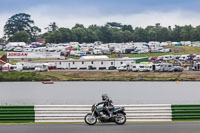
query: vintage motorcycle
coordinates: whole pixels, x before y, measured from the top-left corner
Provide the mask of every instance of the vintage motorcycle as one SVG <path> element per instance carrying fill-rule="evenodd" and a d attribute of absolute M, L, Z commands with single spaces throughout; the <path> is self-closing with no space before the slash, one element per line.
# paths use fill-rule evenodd
<path fill-rule="evenodd" d="M 107 111 L 106 111 L 104 107 L 98 107 L 98 106 L 94 104 L 91 109 L 92 113 L 88 113 L 85 117 L 84 119 L 86 124 L 87 123 L 89 125 L 95 125 L 97 122 L 97 120 L 102 123 L 114 122 L 119 125 L 122 125 L 126 123 L 126 117 L 125 108 L 123 107 L 118 108 L 114 108 L 110 111 L 113 111 L 113 113 L 112 117 L 109 117 L 109 115 Z"/>

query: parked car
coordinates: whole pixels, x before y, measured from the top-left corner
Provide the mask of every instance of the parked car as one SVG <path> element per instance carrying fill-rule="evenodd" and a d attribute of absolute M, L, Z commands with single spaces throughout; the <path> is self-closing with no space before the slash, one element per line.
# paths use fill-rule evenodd
<path fill-rule="evenodd" d="M 12 51 L 18 52 L 22 52 L 23 50 L 23 48 L 21 47 L 17 47 Z"/>
<path fill-rule="evenodd" d="M 200 55 L 196 55 L 193 59 L 193 60 L 198 61 L 200 60 Z"/>
<path fill-rule="evenodd" d="M 7 47 L 3 50 L 6 51 L 12 51 L 16 48 L 14 47 L 10 46 L 12 47 Z"/>
<path fill-rule="evenodd" d="M 179 59 L 179 60 L 184 61 L 188 60 L 188 58 L 189 60 L 188 55 L 181 55 Z"/>
<path fill-rule="evenodd" d="M 174 66 L 174 72 L 182 72 L 184 70 L 183 67 L 179 66 Z"/>
<path fill-rule="evenodd" d="M 173 60 L 174 56 L 175 55 L 164 55 L 163 58 L 164 61 Z"/>
<path fill-rule="evenodd" d="M 93 54 L 96 55 L 102 55 L 104 53 L 100 50 L 93 50 Z"/>

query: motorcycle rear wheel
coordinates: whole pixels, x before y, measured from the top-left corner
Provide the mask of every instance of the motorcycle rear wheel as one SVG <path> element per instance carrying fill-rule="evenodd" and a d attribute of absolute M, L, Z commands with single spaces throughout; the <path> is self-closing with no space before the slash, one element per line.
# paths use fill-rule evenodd
<path fill-rule="evenodd" d="M 91 125 L 95 125 L 97 121 L 97 118 L 94 116 L 92 116 L 92 113 L 88 113 L 85 117 L 84 119 L 86 124 Z"/>
<path fill-rule="evenodd" d="M 115 123 L 119 125 L 122 125 L 126 123 L 126 116 L 122 113 L 117 113 L 115 117 Z"/>

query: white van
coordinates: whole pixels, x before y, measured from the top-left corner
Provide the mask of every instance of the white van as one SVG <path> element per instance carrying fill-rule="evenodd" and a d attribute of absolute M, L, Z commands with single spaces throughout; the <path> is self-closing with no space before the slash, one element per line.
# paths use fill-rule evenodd
<path fill-rule="evenodd" d="M 173 60 L 174 59 L 174 55 L 164 55 L 163 58 L 164 61 Z"/>
<path fill-rule="evenodd" d="M 138 64 L 135 64 L 131 66 L 131 68 L 133 72 L 137 72 L 139 69 Z"/>
<path fill-rule="evenodd" d="M 194 60 L 199 61 L 200 59 L 200 55 L 196 55 L 193 59 Z"/>
<path fill-rule="evenodd" d="M 41 72 L 48 71 L 48 64 L 46 63 L 42 64 L 37 64 L 35 67 L 35 71 L 37 72 Z"/>
<path fill-rule="evenodd" d="M 181 55 L 179 59 L 179 60 L 184 61 L 188 60 L 188 55 Z"/>
<path fill-rule="evenodd" d="M 136 65 L 132 65 L 131 68 L 133 72 L 147 72 L 151 71 L 152 67 L 152 65 L 148 64 L 149 65 L 141 64 L 134 64 Z"/>
<path fill-rule="evenodd" d="M 20 72 L 24 69 L 23 68 L 22 64 L 18 63 L 15 65 L 11 65 L 10 70 L 11 71 L 15 71 Z"/>
<path fill-rule="evenodd" d="M 128 71 L 129 70 L 129 66 L 126 64 L 122 64 L 121 66 L 116 69 L 119 71 Z"/>
<path fill-rule="evenodd" d="M 154 64 L 152 65 L 152 69 L 155 73 L 156 72 L 160 71 L 160 64 Z"/>
<path fill-rule="evenodd" d="M 100 50 L 93 50 L 93 54 L 96 55 L 102 55 L 104 53 Z"/>

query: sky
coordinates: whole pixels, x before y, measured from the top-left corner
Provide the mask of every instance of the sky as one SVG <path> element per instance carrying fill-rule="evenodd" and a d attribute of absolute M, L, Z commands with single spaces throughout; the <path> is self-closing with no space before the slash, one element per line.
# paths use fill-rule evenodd
<path fill-rule="evenodd" d="M 26 13 L 31 15 L 31 19 L 34 20 L 36 26 L 40 27 L 43 33 L 45 32 L 44 28 L 48 26 L 52 22 L 56 22 L 59 27 L 66 27 L 71 28 L 77 23 L 82 24 L 87 27 L 92 24 L 103 25 L 107 22 L 118 22 L 124 24 L 129 24 L 134 27 L 145 27 L 149 25 L 155 25 L 155 23 L 161 23 L 162 26 L 186 25 L 190 24 L 194 26 L 200 25 L 200 0 L 0 0 L 0 39 L 3 35 L 3 28 L 7 20 L 13 15 L 20 13 Z"/>

